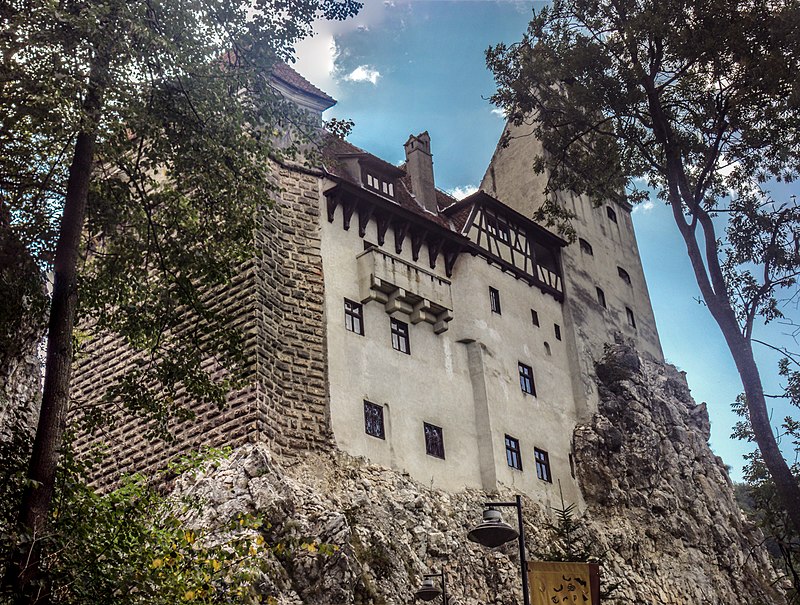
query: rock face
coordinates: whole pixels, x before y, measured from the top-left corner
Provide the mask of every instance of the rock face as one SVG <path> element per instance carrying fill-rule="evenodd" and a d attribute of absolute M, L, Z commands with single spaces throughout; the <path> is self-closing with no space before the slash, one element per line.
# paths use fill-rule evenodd
<path fill-rule="evenodd" d="M 708 448 L 709 422 L 704 406 L 693 404 L 684 380 L 674 368 L 642 359 L 625 346 L 616 346 L 598 367 L 602 406 L 589 425 L 576 427 L 574 441 L 576 464 L 588 508 L 578 520 L 578 546 L 602 556 L 604 585 L 620 585 L 604 603 L 690 604 L 781 603 L 783 597 L 769 586 L 775 575 L 765 552 L 758 547 L 759 535 L 743 520 L 722 462 Z M 281 553 L 266 551 L 259 588 L 275 604 L 409 604 L 424 572 L 446 570 L 452 605 L 520 605 L 519 563 L 515 543 L 491 551 L 467 541 L 466 532 L 479 521 L 486 494 L 472 489 L 455 494 L 429 489 L 400 473 L 341 454 L 313 455 L 287 469 L 279 468 L 263 444 L 241 446 L 232 456 L 201 474 L 179 478 L 175 491 L 201 497 L 206 504 L 201 515 L 190 522 L 206 527 L 223 523 L 241 512 L 254 512 L 266 518 L 265 537 L 269 543 L 289 545 L 313 542 L 330 546 L 328 555 L 297 547 Z M 525 497 L 525 527 L 530 556 L 553 547 L 552 514 Z M 511 491 L 498 496 L 511 499 Z"/>
<path fill-rule="evenodd" d="M 779 594 L 768 586 L 775 576 L 765 551 L 759 547 L 761 534 L 744 520 L 722 460 L 713 454 L 707 444 L 711 428 L 705 404 L 694 404 L 683 377 L 674 367 L 641 358 L 626 345 L 614 345 L 596 369 L 600 391 L 600 406 L 590 425 L 575 428 L 574 447 L 579 478 L 588 507 L 586 513 L 587 525 L 605 556 L 606 566 L 621 583 L 617 593 L 623 602 L 672 603 L 781 603 Z"/>

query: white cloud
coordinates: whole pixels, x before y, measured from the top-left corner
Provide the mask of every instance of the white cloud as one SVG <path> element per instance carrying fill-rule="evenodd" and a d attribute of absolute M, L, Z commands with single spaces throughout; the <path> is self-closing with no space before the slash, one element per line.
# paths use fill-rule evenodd
<path fill-rule="evenodd" d="M 354 69 L 352 72 L 345 76 L 345 80 L 356 82 L 369 82 L 376 86 L 378 79 L 382 76 L 378 70 L 374 69 L 367 65 L 361 65 Z"/>
<path fill-rule="evenodd" d="M 647 213 L 651 211 L 655 208 L 655 202 L 649 199 L 636 205 L 633 209 L 632 213 Z"/>
<path fill-rule="evenodd" d="M 387 4 L 379 0 L 366 0 L 362 9 L 356 17 L 343 21 L 318 20 L 313 26 L 314 34 L 295 45 L 295 53 L 297 60 L 293 65 L 294 69 L 313 84 L 336 99 L 342 100 L 346 97 L 345 92 L 341 87 L 341 70 L 337 62 L 347 54 L 347 48 L 342 48 L 338 38 L 357 31 L 368 32 L 393 16 L 395 10 L 393 2 Z"/>
<path fill-rule="evenodd" d="M 446 192 L 458 200 L 460 200 L 474 193 L 478 190 L 478 187 L 474 185 L 467 185 L 463 186 L 458 186 Z"/>
<path fill-rule="evenodd" d="M 496 108 L 491 109 L 491 113 L 494 115 L 505 119 L 506 115 L 505 111 L 503 109 L 495 107 Z"/>

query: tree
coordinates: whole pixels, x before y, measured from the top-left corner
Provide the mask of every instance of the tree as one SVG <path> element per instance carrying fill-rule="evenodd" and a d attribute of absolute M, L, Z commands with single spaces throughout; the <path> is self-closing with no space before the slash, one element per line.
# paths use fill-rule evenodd
<path fill-rule="evenodd" d="M 0 5 L 0 146 L 0 199 L 10 215 L 14 232 L 43 266 L 54 271 L 42 404 L 18 521 L 31 548 L 5 578 L 35 601 L 33 582 L 37 568 L 37 538 L 45 531 L 70 402 L 69 389 L 76 321 L 120 335 L 128 345 L 144 352 L 144 362 L 120 382 L 111 395 L 134 410 L 164 422 L 168 415 L 186 413 L 175 406 L 173 395 L 182 388 L 190 398 L 222 402 L 241 362 L 234 332 L 211 326 L 226 326 L 223 313 L 205 302 L 198 285 L 206 292 L 226 282 L 250 255 L 255 212 L 268 205 L 272 184 L 268 158 L 293 156 L 296 146 L 276 146 L 276 132 L 302 127 L 303 116 L 283 100 L 270 84 L 271 65 L 280 60 L 290 60 L 294 42 L 308 34 L 314 18 L 345 19 L 361 7 L 355 0 L 255 0 L 246 3 L 215 0 L 1 0 Z M 204 369 L 200 361 L 213 357 L 229 373 L 221 382 Z"/>
<path fill-rule="evenodd" d="M 672 215 L 683 240 L 703 299 L 724 337 L 741 378 L 754 437 L 794 530 L 800 530 L 800 487 L 780 451 L 772 429 L 758 367 L 753 354 L 754 331 L 758 318 L 769 321 L 782 316 L 780 296 L 796 296 L 796 279 L 800 265 L 800 210 L 796 205 L 776 203 L 762 187 L 771 180 L 790 182 L 798 176 L 800 157 L 800 4 L 795 0 L 554 0 L 552 5 L 535 14 L 521 43 L 498 46 L 487 50 L 487 61 L 499 86 L 492 100 L 507 111 L 512 124 L 528 122 L 545 150 L 533 167 L 546 174 L 551 223 L 563 222 L 570 215 L 557 200 L 556 191 L 571 190 L 595 200 L 640 201 L 651 193 L 636 185 L 643 182 L 671 207 Z"/>

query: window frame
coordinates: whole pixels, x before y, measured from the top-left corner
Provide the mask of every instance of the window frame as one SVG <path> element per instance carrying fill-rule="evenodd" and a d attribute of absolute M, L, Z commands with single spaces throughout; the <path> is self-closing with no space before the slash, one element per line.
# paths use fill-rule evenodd
<path fill-rule="evenodd" d="M 500 296 L 499 290 L 489 285 L 489 295 L 491 312 L 500 315 L 502 315 L 501 309 Z"/>
<path fill-rule="evenodd" d="M 437 426 L 427 422 L 423 422 L 423 428 L 425 441 L 426 455 L 444 460 L 445 458 L 445 452 L 442 427 Z M 428 438 L 430 434 L 438 435 L 438 443 Z M 436 445 L 438 445 L 440 449 L 436 450 Z"/>
<path fill-rule="evenodd" d="M 532 367 L 519 361 L 518 360 L 519 382 L 520 386 L 523 393 L 536 397 L 535 379 Z"/>
<path fill-rule="evenodd" d="M 632 281 L 629 273 L 623 268 L 619 266 L 618 267 L 618 275 L 628 286 L 632 286 Z"/>
<path fill-rule="evenodd" d="M 410 337 L 408 324 L 394 318 L 390 318 L 390 328 L 392 348 L 397 351 L 410 355 Z"/>
<path fill-rule="evenodd" d="M 364 327 L 363 304 L 344 298 L 345 326 L 347 331 L 363 336 L 365 335 Z M 355 329 L 356 325 L 358 321 L 358 330 Z M 347 308 L 349 304 L 351 308 Z"/>
<path fill-rule="evenodd" d="M 534 448 L 534 459 L 535 461 L 537 478 L 552 484 L 552 475 L 548 452 L 539 448 Z"/>
<path fill-rule="evenodd" d="M 512 437 L 505 433 L 505 443 L 507 464 L 510 468 L 521 471 L 523 470 L 520 444 L 518 439 Z"/>
<path fill-rule="evenodd" d="M 363 400 L 364 408 L 364 413 L 365 433 L 370 436 L 384 440 L 386 440 L 385 424 L 384 407 L 378 404 L 376 404 L 365 399 Z M 367 411 L 377 412 L 377 416 L 380 428 L 377 434 L 371 431 L 370 417 Z M 375 421 L 375 417 L 373 417 L 373 421 Z"/>
<path fill-rule="evenodd" d="M 591 244 L 586 240 L 582 238 L 579 238 L 579 245 L 581 252 L 585 253 L 591 256 L 594 256 L 593 251 Z"/>
<path fill-rule="evenodd" d="M 556 339 L 556 340 L 561 341 L 562 339 L 561 325 L 554 323 L 554 335 Z"/>
<path fill-rule="evenodd" d="M 628 322 L 628 326 L 634 329 L 638 328 L 637 327 L 635 319 L 635 315 L 633 311 L 630 307 L 626 306 L 625 308 Z"/>
<path fill-rule="evenodd" d="M 540 322 L 537 310 L 531 309 L 531 317 L 533 325 L 537 327 L 540 327 Z"/>
<path fill-rule="evenodd" d="M 608 219 L 615 223 L 615 224 L 619 224 L 618 223 L 617 215 L 615 210 L 609 206 L 606 206 L 606 212 Z"/>
<path fill-rule="evenodd" d="M 598 302 L 604 309 L 607 309 L 607 303 L 604 291 L 600 288 L 601 287 L 596 286 L 596 294 Z"/>
<path fill-rule="evenodd" d="M 394 199 L 394 184 L 393 180 L 379 174 L 371 171 L 368 169 L 364 169 L 363 176 L 363 183 L 364 187 L 379 194 Z"/>

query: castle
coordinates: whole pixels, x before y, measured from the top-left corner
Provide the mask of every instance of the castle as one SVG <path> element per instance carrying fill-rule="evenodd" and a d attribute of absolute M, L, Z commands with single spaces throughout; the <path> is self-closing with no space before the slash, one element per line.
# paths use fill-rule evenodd
<path fill-rule="evenodd" d="M 426 131 L 405 141 L 405 163 L 397 167 L 340 139 L 329 137 L 318 169 L 276 163 L 274 172 L 283 194 L 261 220 L 256 239 L 258 255 L 225 295 L 237 306 L 253 377 L 247 387 L 233 394 L 226 410 L 195 405 L 196 420 L 175 426 L 176 443 L 146 442 L 143 422 L 127 418 L 101 437 L 111 445 L 118 465 L 105 468 L 109 478 L 120 471 L 154 469 L 173 454 L 189 448 L 266 441 L 277 455 L 290 458 L 305 451 L 335 448 L 408 473 L 421 482 L 452 491 L 470 487 L 493 491 L 501 483 L 547 503 L 558 498 L 559 485 L 566 501 L 581 502 L 570 443 L 573 427 L 588 419 L 597 405 L 592 366 L 606 344 L 621 335 L 658 359 L 663 359 L 628 207 L 613 205 L 594 207 L 584 198 L 562 193 L 559 200 L 575 213 L 576 242 L 570 243 L 530 219 L 542 201 L 543 181 L 530 169 L 537 142 L 509 125 L 510 145 L 497 148 L 478 191 L 459 202 L 435 187 L 432 143 Z M 128 364 L 109 337 L 92 340 L 73 380 L 74 397 L 96 393 Z M 336 102 L 285 65 L 275 70 L 274 83 L 287 97 L 318 116 Z"/>

